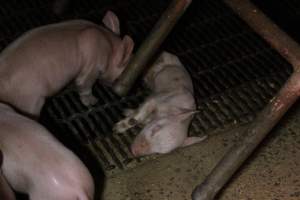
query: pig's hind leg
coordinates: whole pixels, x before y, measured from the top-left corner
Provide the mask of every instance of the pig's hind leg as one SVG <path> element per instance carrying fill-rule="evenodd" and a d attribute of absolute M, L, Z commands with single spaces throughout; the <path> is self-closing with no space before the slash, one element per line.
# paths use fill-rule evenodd
<path fill-rule="evenodd" d="M 121 133 L 139 124 L 145 124 L 151 116 L 156 108 L 157 102 L 156 104 L 155 98 L 149 98 L 147 101 L 142 104 L 139 108 L 135 110 L 130 110 L 132 109 L 125 110 L 125 116 L 127 117 L 115 124 L 115 126 L 113 127 L 113 131 L 117 133 Z"/>

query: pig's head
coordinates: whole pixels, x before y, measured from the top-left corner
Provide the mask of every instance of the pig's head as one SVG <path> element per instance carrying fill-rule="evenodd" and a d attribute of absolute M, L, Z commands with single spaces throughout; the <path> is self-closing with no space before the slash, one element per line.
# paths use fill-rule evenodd
<path fill-rule="evenodd" d="M 144 127 L 140 134 L 136 137 L 131 147 L 132 154 L 135 156 L 142 156 L 151 154 L 156 153 L 168 153 L 182 145 L 187 136 L 188 128 L 191 119 L 194 112 L 188 112 L 190 113 L 178 114 L 180 115 L 165 117 L 166 118 L 155 119 Z"/>
<path fill-rule="evenodd" d="M 124 36 L 123 39 L 119 37 L 120 33 L 120 25 L 118 17 L 112 12 L 108 11 L 102 20 L 105 25 L 108 29 L 114 33 L 115 34 L 111 34 L 112 54 L 108 62 L 108 65 L 105 72 L 103 76 L 107 82 L 111 83 L 116 80 L 125 68 L 127 65 L 132 54 L 133 49 L 134 47 L 134 43 L 131 37 L 127 35 Z"/>

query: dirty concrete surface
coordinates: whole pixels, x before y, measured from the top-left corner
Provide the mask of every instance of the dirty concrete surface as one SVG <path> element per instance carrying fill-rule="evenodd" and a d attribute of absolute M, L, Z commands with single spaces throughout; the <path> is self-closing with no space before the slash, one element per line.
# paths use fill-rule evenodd
<path fill-rule="evenodd" d="M 229 130 L 211 134 L 207 140 L 199 144 L 184 148 L 179 149 L 170 154 L 161 156 L 154 160 L 150 160 L 142 165 L 124 172 L 126 173 L 117 174 L 107 179 L 102 199 L 105 200 L 191 200 L 191 193 L 194 187 L 203 180 L 210 171 L 222 157 L 232 144 L 239 138 L 245 125 L 233 128 Z M 247 161 L 222 192 L 217 199 L 222 200 L 300 200 L 300 105 L 298 102 L 287 114 L 273 130 L 254 153 Z"/>

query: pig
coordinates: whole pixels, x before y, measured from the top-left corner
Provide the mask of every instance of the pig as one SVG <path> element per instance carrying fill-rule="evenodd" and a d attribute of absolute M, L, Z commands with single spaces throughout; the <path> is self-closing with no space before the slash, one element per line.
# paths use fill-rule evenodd
<path fill-rule="evenodd" d="M 24 34 L 2 51 L 0 57 L 0 101 L 9 104 L 17 109 L 24 114 L 37 118 L 39 117 L 41 109 L 45 102 L 46 98 L 53 95 L 66 86 L 69 82 L 73 81 L 77 87 L 80 97 L 82 103 L 87 106 L 95 104 L 97 100 L 92 94 L 92 87 L 98 77 L 104 84 L 111 84 L 118 77 L 125 67 L 131 55 L 134 45 L 133 40 L 126 34 L 122 40 L 119 36 L 120 32 L 119 21 L 116 15 L 112 12 L 108 11 L 102 20 L 106 28 L 84 20 L 72 20 L 64 22 L 42 26 L 34 29 Z"/>
<path fill-rule="evenodd" d="M 2 149 L 4 159 L 2 169 L 7 181 L 15 191 L 21 192 L 29 195 L 30 200 L 92 200 L 94 195 L 94 182 L 88 170 L 79 158 L 55 139 L 47 129 L 37 122 L 16 112 L 11 106 L 0 103 L 0 149 Z"/>
<path fill-rule="evenodd" d="M 141 131 L 137 136 L 131 146 L 131 151 L 134 156 L 142 156 L 157 153 L 163 154 L 168 153 L 181 146 L 187 146 L 204 140 L 207 136 L 201 137 L 188 137 L 188 129 L 194 114 L 197 112 L 193 92 L 193 85 L 190 76 L 177 56 L 167 52 L 163 52 L 150 68 L 144 78 L 146 85 L 152 90 L 152 94 L 146 99 L 144 103 L 135 110 L 131 109 L 125 110 L 124 115 L 127 117 L 114 125 L 113 131 L 117 133 L 121 133 L 132 127 L 139 125 L 143 127 Z"/>
<path fill-rule="evenodd" d="M 0 152 L 0 199 L 3 200 L 14 200 L 16 199 L 14 194 L 11 188 L 7 182 L 4 176 L 1 168 L 2 167 L 3 157 L 1 149 Z"/>

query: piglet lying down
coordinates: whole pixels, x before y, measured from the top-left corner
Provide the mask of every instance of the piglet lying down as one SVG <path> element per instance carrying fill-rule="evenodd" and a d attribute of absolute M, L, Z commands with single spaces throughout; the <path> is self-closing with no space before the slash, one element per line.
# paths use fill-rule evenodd
<path fill-rule="evenodd" d="M 94 192 L 94 184 L 91 176 L 88 170 L 84 165 L 72 152 L 67 149 L 59 142 L 41 125 L 34 121 L 24 117 L 16 112 L 10 107 L 4 104 L 0 104 L 0 148 L 3 153 L 3 173 L 6 179 L 13 189 L 20 192 L 29 194 L 30 200 L 92 200 Z"/>
<path fill-rule="evenodd" d="M 111 83 L 118 77 L 125 67 L 133 49 L 134 44 L 130 36 L 124 36 L 123 40 L 119 36 L 120 31 L 118 18 L 109 10 L 103 19 L 103 21 L 107 28 L 102 27 L 88 21 L 82 20 L 73 20 L 65 22 L 43 26 L 32 30 L 23 35 L 7 47 L 0 55 L 0 101 L 10 104 L 19 110 L 26 114 L 38 117 L 46 98 L 56 93 L 64 87 L 73 79 L 78 88 L 80 97 L 83 104 L 87 106 L 94 104 L 98 101 L 92 94 L 92 86 L 99 76 L 104 82 Z"/>
<path fill-rule="evenodd" d="M 148 86 L 153 92 L 137 110 L 125 110 L 126 118 L 117 123 L 114 127 L 114 132 L 123 132 L 132 127 L 138 125 L 142 125 L 144 126 L 141 132 L 135 139 L 131 147 L 131 150 L 134 156 L 140 156 L 155 153 L 167 153 L 181 146 L 185 146 L 202 141 L 206 137 L 187 137 L 188 129 L 194 113 L 196 112 L 196 107 L 193 95 L 193 86 L 189 75 L 182 64 L 176 56 L 167 52 L 163 52 L 147 73 L 144 79 Z"/>

